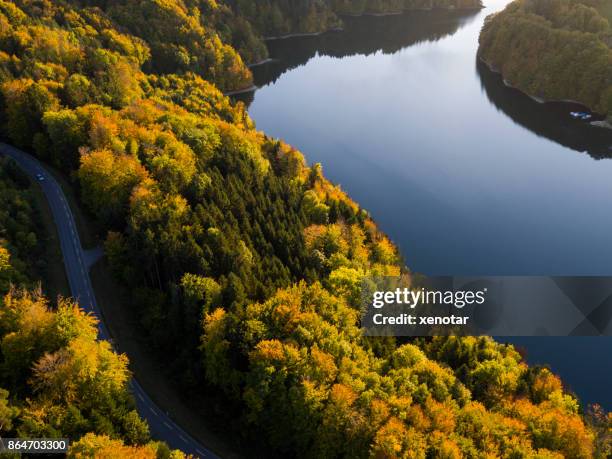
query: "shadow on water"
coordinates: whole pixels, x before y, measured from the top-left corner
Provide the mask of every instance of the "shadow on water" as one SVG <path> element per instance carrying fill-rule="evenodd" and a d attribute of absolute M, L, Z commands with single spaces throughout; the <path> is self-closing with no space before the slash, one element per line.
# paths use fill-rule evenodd
<path fill-rule="evenodd" d="M 369 55 L 379 52 L 386 54 L 393 54 L 407 47 L 427 41 L 437 41 L 455 33 L 475 18 L 480 10 L 432 10 L 428 11 L 411 11 L 404 14 L 375 17 L 371 16 L 343 17 L 344 29 L 340 31 L 331 31 L 319 35 L 269 40 L 267 43 L 271 60 L 264 64 L 253 67 L 255 86 L 260 87 L 273 83 L 285 73 L 305 64 L 311 59 L 318 55 L 340 58 L 357 55 Z M 253 101 L 254 93 L 245 93 L 237 97 L 249 106 Z"/>
<path fill-rule="evenodd" d="M 500 111 L 509 117 L 517 124 L 526 128 L 537 135 L 548 139 L 579 152 L 585 152 L 595 159 L 612 159 L 612 130 L 591 125 L 587 122 L 573 119 L 568 115 L 572 111 L 585 111 L 585 107 L 575 103 L 555 102 L 539 103 L 520 91 L 505 84 L 500 74 L 494 72 L 478 59 L 476 65 L 482 87 L 490 102 Z"/>

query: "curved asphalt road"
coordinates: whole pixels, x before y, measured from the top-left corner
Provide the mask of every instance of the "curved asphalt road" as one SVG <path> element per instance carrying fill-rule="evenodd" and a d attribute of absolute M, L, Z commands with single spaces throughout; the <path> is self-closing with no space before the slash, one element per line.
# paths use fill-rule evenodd
<path fill-rule="evenodd" d="M 44 167 L 40 162 L 30 155 L 16 148 L 0 142 L 0 153 L 15 160 L 20 167 L 32 178 L 40 184 L 50 206 L 60 239 L 64 263 L 72 294 L 84 310 L 95 314 L 99 321 L 99 339 L 112 341 L 96 301 L 89 274 L 89 269 L 96 256 L 83 251 L 74 218 L 62 189 L 55 179 Z M 172 448 L 181 450 L 196 457 L 208 459 L 219 459 L 216 455 L 205 448 L 179 426 L 162 410 L 156 406 L 137 381 L 133 378 L 131 382 L 131 388 L 136 400 L 137 408 L 140 415 L 148 421 L 153 438 L 164 441 Z M 37 176 L 41 176 L 45 179 L 40 181 Z"/>

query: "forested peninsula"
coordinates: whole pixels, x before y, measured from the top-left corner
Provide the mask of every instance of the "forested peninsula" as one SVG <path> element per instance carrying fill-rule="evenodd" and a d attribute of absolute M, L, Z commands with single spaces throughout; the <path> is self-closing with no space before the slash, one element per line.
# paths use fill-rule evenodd
<path fill-rule="evenodd" d="M 299 151 L 256 130 L 242 103 L 233 103 L 220 92 L 249 82 L 250 75 L 239 52 L 231 46 L 224 20 L 232 5 L 212 0 L 122 0 L 94 1 L 0 0 L 0 126 L 4 138 L 62 172 L 77 192 L 81 203 L 98 223 L 107 261 L 127 296 L 121 305 L 139 318 L 139 327 L 178 390 L 194 404 L 206 393 L 209 403 L 202 417 L 214 412 L 234 443 L 265 452 L 265 457 L 488 458 L 603 458 L 609 455 L 610 418 L 599 409 L 586 410 L 549 369 L 530 367 L 513 347 L 499 344 L 489 337 L 406 340 L 365 338 L 358 327 L 361 279 L 375 275 L 410 275 L 394 244 L 379 230 L 366 211 L 325 178 L 320 165 L 309 166 Z M 0 303 L 0 436 L 71 436 L 74 457 L 181 457 L 163 445 L 150 441 L 146 424 L 137 416 L 129 389 L 126 357 L 115 354 L 107 343 L 96 341 L 95 321 L 69 300 L 44 299 L 35 286 L 40 247 L 36 210 L 29 208 L 31 188 L 9 163 L 2 163 L 0 202 L 0 289 L 5 296 Z"/>
<path fill-rule="evenodd" d="M 570 100 L 579 102 L 597 113 L 608 116 L 608 120 L 612 119 L 612 0 L 517 0 L 507 6 L 505 10 L 488 18 L 481 33 L 479 55 L 491 68 L 500 72 L 508 83 L 533 96 L 547 100 Z"/>

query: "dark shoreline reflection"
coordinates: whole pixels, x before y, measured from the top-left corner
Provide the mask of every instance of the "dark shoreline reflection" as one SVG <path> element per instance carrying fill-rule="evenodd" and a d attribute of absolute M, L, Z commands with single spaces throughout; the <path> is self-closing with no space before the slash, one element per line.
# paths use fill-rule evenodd
<path fill-rule="evenodd" d="M 565 102 L 555 102 L 539 103 L 520 91 L 505 84 L 501 75 L 492 71 L 481 61 L 477 59 L 476 68 L 483 88 L 490 102 L 500 111 L 512 119 L 515 123 L 524 127 L 537 135 L 548 139 L 579 152 L 585 152 L 595 159 L 607 159 L 612 158 L 612 130 L 591 125 L 587 122 L 572 119 L 568 113 L 572 111 L 584 111 L 585 107 L 578 104 Z"/>
<path fill-rule="evenodd" d="M 317 55 L 340 58 L 357 55 L 369 55 L 379 52 L 386 54 L 393 54 L 407 47 L 427 41 L 437 41 L 455 33 L 475 18 L 479 10 L 425 10 L 421 11 L 409 11 L 403 14 L 383 16 L 343 16 L 344 29 L 340 31 L 331 31 L 318 35 L 269 40 L 267 43 L 271 61 L 252 67 L 256 87 L 262 87 L 275 82 L 283 74 L 305 64 Z M 249 106 L 254 98 L 254 93 L 242 93 L 238 98 Z"/>

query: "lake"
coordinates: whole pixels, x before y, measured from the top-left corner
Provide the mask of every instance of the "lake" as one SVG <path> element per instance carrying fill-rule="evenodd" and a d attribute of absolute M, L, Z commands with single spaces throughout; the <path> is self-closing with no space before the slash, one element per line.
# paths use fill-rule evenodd
<path fill-rule="evenodd" d="M 612 275 L 612 159 L 612 131 L 571 119 L 569 112 L 577 106 L 559 103 L 541 104 L 505 85 L 501 77 L 479 63 L 476 56 L 479 31 L 486 16 L 504 7 L 508 0 L 490 0 L 481 12 L 417 11 L 395 16 L 345 18 L 345 30 L 314 36 L 268 41 L 273 62 L 253 68 L 258 90 L 244 97 L 258 128 L 301 149 L 310 163 L 321 162 L 326 175 L 371 213 L 384 231 L 398 244 L 410 269 L 431 275 Z M 597 402 L 612 410 L 612 338 L 567 338 L 516 338 L 511 341 L 527 348 L 529 362 L 549 364 L 585 402 Z"/>

